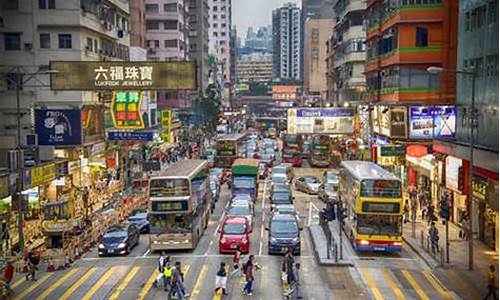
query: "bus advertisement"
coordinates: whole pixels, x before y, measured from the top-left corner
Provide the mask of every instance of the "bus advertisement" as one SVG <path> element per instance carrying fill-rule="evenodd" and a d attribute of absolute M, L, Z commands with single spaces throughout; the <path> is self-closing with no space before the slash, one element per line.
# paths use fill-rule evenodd
<path fill-rule="evenodd" d="M 215 166 L 218 168 L 223 168 L 230 169 L 235 159 L 243 156 L 244 148 L 244 142 L 247 134 L 230 134 L 228 135 L 224 135 L 218 138 L 216 142 L 216 151 Z"/>
<path fill-rule="evenodd" d="M 296 134 L 285 134 L 282 139 L 283 149 L 282 159 L 284 163 L 291 163 L 295 167 L 301 167 L 303 162 L 302 158 L 303 146 L 303 139 L 302 135 Z"/>
<path fill-rule="evenodd" d="M 149 245 L 151 250 L 195 249 L 208 223 L 210 217 L 211 197 L 212 197 L 209 184 L 209 172 L 207 160 L 182 160 L 170 166 L 159 176 L 151 177 L 149 185 L 148 219 L 150 223 Z"/>
<path fill-rule="evenodd" d="M 345 161 L 341 163 L 340 178 L 340 198 L 345 209 L 346 214 L 344 230 L 356 251 L 382 251 L 386 252 L 393 251 L 400 252 L 402 248 L 403 199 L 400 180 L 393 174 L 372 162 L 364 161 Z"/>
<path fill-rule="evenodd" d="M 310 165 L 314 167 L 327 168 L 330 166 L 331 161 L 330 157 L 331 143 L 331 138 L 327 135 L 315 135 L 312 140 L 310 153 L 309 158 Z"/>

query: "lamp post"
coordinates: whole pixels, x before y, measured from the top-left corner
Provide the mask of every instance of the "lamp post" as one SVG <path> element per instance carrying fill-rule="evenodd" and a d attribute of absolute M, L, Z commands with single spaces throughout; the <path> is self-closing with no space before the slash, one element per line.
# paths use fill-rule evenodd
<path fill-rule="evenodd" d="M 473 195 L 472 188 L 473 168 L 473 164 L 474 158 L 473 156 L 475 139 L 474 134 L 474 129 L 476 125 L 475 91 L 476 73 L 474 69 L 472 71 L 456 70 L 450 70 L 441 68 L 441 67 L 432 66 L 427 68 L 427 72 L 434 74 L 440 74 L 444 72 L 467 75 L 471 76 L 472 82 L 471 95 L 471 106 L 469 130 L 469 173 L 468 182 L 469 186 L 468 195 L 469 200 L 468 205 L 468 213 L 469 217 L 468 224 L 468 257 L 468 266 L 469 270 L 473 270 L 473 216 L 472 211 Z"/>

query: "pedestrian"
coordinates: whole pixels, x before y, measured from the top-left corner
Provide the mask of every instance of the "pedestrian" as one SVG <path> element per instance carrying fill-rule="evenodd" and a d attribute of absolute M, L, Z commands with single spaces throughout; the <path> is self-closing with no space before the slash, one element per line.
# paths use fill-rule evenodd
<path fill-rule="evenodd" d="M 245 276 L 246 283 L 242 291 L 242 293 L 246 295 L 251 296 L 253 295 L 253 285 L 254 277 L 253 272 L 254 264 L 253 266 L 254 255 L 250 255 L 248 261 L 244 264 L 243 269 Z"/>
<path fill-rule="evenodd" d="M 427 211 L 427 222 L 429 226 L 432 222 L 436 221 L 435 220 L 434 209 L 434 207 L 433 205 L 429 205 Z"/>
<path fill-rule="evenodd" d="M 404 223 L 407 224 L 405 223 L 409 222 L 409 210 L 410 212 L 409 202 L 410 201 L 406 200 L 404 206 Z"/>
<path fill-rule="evenodd" d="M 163 281 L 164 291 L 168 291 L 173 271 L 174 268 L 171 265 L 169 261 L 167 261 L 165 266 L 164 268 L 163 277 Z"/>
<path fill-rule="evenodd" d="M 282 266 L 282 271 L 285 275 L 286 273 L 287 282 L 290 286 L 295 280 L 294 275 L 293 265 L 294 267 L 294 260 L 293 255 L 291 250 L 287 250 Z"/>
<path fill-rule="evenodd" d="M 227 273 L 226 264 L 225 262 L 221 262 L 219 269 L 216 275 L 216 282 L 215 293 L 216 293 L 220 290 L 218 289 L 222 289 L 222 291 L 223 295 L 227 295 L 226 291 L 227 279 Z"/>
<path fill-rule="evenodd" d="M 177 299 L 185 299 L 186 295 L 185 295 L 182 283 L 181 264 L 178 260 L 176 263 L 175 261 L 175 267 L 173 270 L 170 282 L 171 289 L 170 290 L 167 299 L 171 299 L 174 294 L 176 295 Z"/>
<path fill-rule="evenodd" d="M 156 289 L 163 280 L 164 288 L 167 288 L 168 284 L 164 277 L 165 268 L 170 259 L 170 258 L 165 256 L 165 252 L 163 251 L 162 251 L 160 256 L 158 259 L 158 271 L 159 273 L 157 277 L 153 283 L 153 288 L 154 286 Z"/>
<path fill-rule="evenodd" d="M 487 300 L 491 297 L 496 300 L 498 299 L 497 294 L 498 286 L 497 288 L 498 281 L 497 279 L 495 266 L 491 264 L 489 267 L 487 275 L 487 289 L 488 291 L 486 295 L 483 299 L 483 300 Z"/>
<path fill-rule="evenodd" d="M 439 234 L 438 230 L 435 225 L 435 222 L 431 222 L 431 225 L 428 232 L 431 245 L 432 253 L 435 254 L 436 250 L 439 252 L 438 244 L 439 238 Z"/>
<path fill-rule="evenodd" d="M 301 299 L 303 298 L 300 290 L 300 286 L 299 273 L 300 265 L 298 262 L 296 265 L 295 263 L 294 274 L 294 282 L 291 283 L 289 294 L 285 295 L 286 299 Z"/>
<path fill-rule="evenodd" d="M 12 280 L 14 275 L 15 269 L 13 265 L 11 260 L 8 260 L 4 272 L 4 276 L 6 280 L 7 284 L 10 284 Z"/>
<path fill-rule="evenodd" d="M 239 268 L 240 270 L 241 252 L 239 247 L 237 247 L 236 251 L 233 256 L 233 266 L 234 270 L 230 273 L 231 276 L 238 272 Z M 242 274 L 243 276 L 243 271 Z"/>

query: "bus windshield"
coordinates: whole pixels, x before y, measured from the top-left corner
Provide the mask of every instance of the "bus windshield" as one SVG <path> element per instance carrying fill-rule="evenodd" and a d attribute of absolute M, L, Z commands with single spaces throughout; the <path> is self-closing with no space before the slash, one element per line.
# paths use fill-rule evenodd
<path fill-rule="evenodd" d="M 148 219 L 150 223 L 151 229 L 151 234 L 170 233 L 190 233 L 192 230 L 192 218 L 190 214 L 161 214 L 155 213 L 148 215 Z"/>
<path fill-rule="evenodd" d="M 401 229 L 401 216 L 395 215 L 378 215 L 358 214 L 356 219 L 357 223 L 357 230 L 358 234 L 377 235 L 382 235 L 397 236 L 402 234 Z"/>
<path fill-rule="evenodd" d="M 170 179 L 161 178 L 157 179 L 151 179 L 150 184 L 150 197 L 183 197 L 190 196 L 189 183 L 188 179 Z"/>
<path fill-rule="evenodd" d="M 390 198 L 394 198 L 401 197 L 401 186 L 399 181 L 395 180 L 376 180 L 370 179 L 372 180 L 363 180 L 361 183 L 361 197 L 375 197 Z"/>

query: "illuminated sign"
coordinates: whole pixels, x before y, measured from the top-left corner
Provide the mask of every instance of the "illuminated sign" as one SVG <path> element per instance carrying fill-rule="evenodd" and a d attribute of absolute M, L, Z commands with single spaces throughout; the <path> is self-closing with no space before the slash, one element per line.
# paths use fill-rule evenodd
<path fill-rule="evenodd" d="M 296 100 L 297 98 L 297 86 L 273 86 L 272 89 L 272 99 L 275 100 Z"/>
<path fill-rule="evenodd" d="M 112 61 L 100 62 L 78 61 L 50 61 L 50 69 L 57 72 L 51 74 L 51 90 L 139 90 L 146 90 L 166 89 L 179 90 L 192 90 L 196 89 L 196 68 L 194 62 L 126 62 Z"/>
<path fill-rule="evenodd" d="M 400 209 L 400 204 L 398 203 L 390 203 L 370 202 L 363 202 L 362 207 L 362 211 L 364 212 L 379 213 L 399 213 Z"/>
<path fill-rule="evenodd" d="M 287 118 L 287 133 L 292 134 L 351 134 L 354 130 L 354 110 L 351 108 L 294 108 L 288 109 Z"/>
<path fill-rule="evenodd" d="M 410 108 L 410 138 L 451 138 L 455 137 L 456 117 L 456 106 L 414 106 Z"/>
<path fill-rule="evenodd" d="M 143 93 L 138 91 L 124 91 L 122 92 L 114 92 L 112 100 L 112 108 L 111 108 L 113 120 L 115 128 L 124 129 L 139 129 L 144 128 L 144 124 L 141 112 L 141 108 Z"/>
<path fill-rule="evenodd" d="M 152 204 L 152 209 L 153 211 L 164 212 L 170 212 L 187 211 L 189 208 L 189 204 L 188 200 L 179 200 L 177 201 L 153 201 Z"/>
<path fill-rule="evenodd" d="M 464 176 L 462 173 L 462 160 L 458 158 L 451 156 L 447 156 L 446 159 L 446 181 L 446 187 L 454 191 L 461 193 L 460 187 L 459 184 L 459 178 L 460 176 Z"/>
<path fill-rule="evenodd" d="M 162 110 L 161 115 L 161 122 L 163 130 L 161 136 L 165 143 L 171 143 L 172 141 L 171 135 L 172 125 L 172 111 L 170 110 Z"/>
<path fill-rule="evenodd" d="M 235 86 L 235 90 L 236 92 L 249 91 L 250 89 L 249 84 L 245 83 L 239 83 L 241 84 L 236 84 Z"/>

